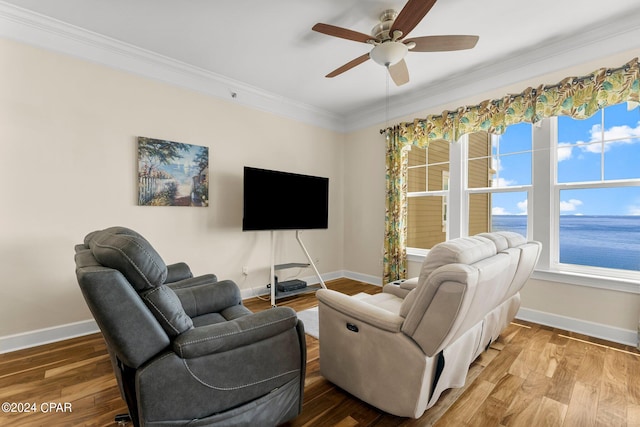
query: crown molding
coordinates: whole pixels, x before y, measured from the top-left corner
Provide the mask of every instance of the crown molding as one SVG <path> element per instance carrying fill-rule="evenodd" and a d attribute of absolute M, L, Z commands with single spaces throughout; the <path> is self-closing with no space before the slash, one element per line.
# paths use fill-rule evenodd
<path fill-rule="evenodd" d="M 302 103 L 294 101 L 229 78 L 167 57 L 37 13 L 0 1 L 0 37 L 2 37 L 82 59 L 216 97 L 238 104 L 292 119 L 297 121 L 340 132 L 344 130 L 344 118 L 339 115 Z"/>
<path fill-rule="evenodd" d="M 639 49 L 640 31 L 640 7 L 633 13 L 616 17 L 559 39 L 549 40 L 531 48 L 518 51 L 494 61 L 488 62 L 468 71 L 440 80 L 407 95 L 392 97 L 389 101 L 389 118 L 386 118 L 386 106 L 377 106 L 367 109 L 363 109 L 347 117 L 345 132 L 353 131 L 389 121 L 393 122 L 428 109 L 460 100 L 467 99 L 471 96 L 503 87 L 608 56 L 634 49 Z M 603 64 L 602 66 L 618 66 L 623 64 Z"/>

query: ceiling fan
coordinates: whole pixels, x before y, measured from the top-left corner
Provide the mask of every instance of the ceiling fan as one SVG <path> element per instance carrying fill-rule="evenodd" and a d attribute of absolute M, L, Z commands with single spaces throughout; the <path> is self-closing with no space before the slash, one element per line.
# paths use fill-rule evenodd
<path fill-rule="evenodd" d="M 479 37 L 470 35 L 447 35 L 418 37 L 406 39 L 405 37 L 411 32 L 430 10 L 437 0 L 409 0 L 398 14 L 393 10 L 385 10 L 380 17 L 381 22 L 372 29 L 372 36 L 362 33 L 328 24 L 318 23 L 312 27 L 314 31 L 340 38 L 374 45 L 373 49 L 368 53 L 354 59 L 331 72 L 325 76 L 331 78 L 341 74 L 370 59 L 386 67 L 395 84 L 399 86 L 409 82 L 409 74 L 404 58 L 409 51 L 416 52 L 430 52 L 464 50 L 473 48 L 476 44 Z"/>

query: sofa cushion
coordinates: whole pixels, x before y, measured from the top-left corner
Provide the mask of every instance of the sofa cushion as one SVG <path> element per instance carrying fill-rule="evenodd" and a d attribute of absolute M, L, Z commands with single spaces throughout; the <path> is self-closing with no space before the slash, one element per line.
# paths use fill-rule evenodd
<path fill-rule="evenodd" d="M 504 251 L 508 248 L 513 248 L 525 244 L 527 241 L 525 237 L 519 233 L 507 231 L 499 231 L 501 232 L 482 233 L 477 236 L 479 236 L 487 238 L 493 241 L 496 246 L 498 252 Z"/>
<path fill-rule="evenodd" d="M 515 247 L 523 245 L 527 243 L 527 239 L 522 235 L 518 233 L 514 232 L 505 231 L 501 232 L 497 232 L 506 238 L 510 247 Z"/>
<path fill-rule="evenodd" d="M 167 277 L 167 266 L 160 256 L 144 237 L 134 231 L 124 227 L 112 227 L 104 230 L 91 233 L 85 238 L 85 245 L 90 248 L 95 259 L 104 266 L 115 269 L 121 272 L 137 291 L 141 291 L 162 285 Z"/>
<path fill-rule="evenodd" d="M 409 312 L 415 301 L 417 294 L 417 292 L 415 288 L 409 292 L 403 300 L 403 301 L 401 305 L 399 313 L 401 317 L 406 318 Z"/>
<path fill-rule="evenodd" d="M 143 293 L 142 296 L 145 303 L 161 325 L 169 337 L 173 338 L 194 327 L 193 321 L 185 312 L 178 297 L 172 289 L 165 285 L 154 288 Z"/>
<path fill-rule="evenodd" d="M 428 253 L 423 263 L 420 274 L 419 281 L 419 287 L 425 282 L 431 273 L 439 267 L 453 263 L 470 264 L 496 254 L 497 252 L 495 244 L 490 240 L 484 237 L 476 236 L 471 237 L 463 237 L 440 243 L 434 246 Z"/>

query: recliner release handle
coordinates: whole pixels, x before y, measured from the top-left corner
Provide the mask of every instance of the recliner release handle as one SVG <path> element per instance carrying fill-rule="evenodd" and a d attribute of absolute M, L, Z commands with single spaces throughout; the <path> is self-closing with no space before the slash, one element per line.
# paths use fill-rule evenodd
<path fill-rule="evenodd" d="M 354 324 L 350 323 L 346 323 L 346 325 L 347 329 L 353 332 L 359 332 L 359 331 L 358 327 Z"/>

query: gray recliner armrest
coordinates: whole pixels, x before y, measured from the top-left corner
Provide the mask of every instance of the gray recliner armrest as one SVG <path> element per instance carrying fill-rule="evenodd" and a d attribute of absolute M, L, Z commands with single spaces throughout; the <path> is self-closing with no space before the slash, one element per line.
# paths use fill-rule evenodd
<path fill-rule="evenodd" d="M 183 279 L 173 282 L 164 284 L 169 287 L 174 291 L 178 289 L 187 288 L 200 285 L 216 283 L 218 281 L 215 274 L 207 274 Z"/>
<path fill-rule="evenodd" d="M 222 352 L 247 345 L 251 345 L 258 341 L 274 336 L 296 327 L 298 319 L 294 310 L 288 307 L 277 307 L 269 310 L 246 316 L 230 321 L 200 327 L 189 330 L 176 337 L 172 345 L 174 352 L 182 358 L 194 358 L 210 354 Z"/>
<path fill-rule="evenodd" d="M 165 280 L 165 284 L 171 283 L 182 280 L 194 277 L 187 263 L 182 262 L 167 265 L 167 277 Z"/>
<path fill-rule="evenodd" d="M 242 300 L 239 288 L 233 281 L 229 280 L 215 281 L 215 275 L 210 275 L 214 277 L 208 279 L 204 276 L 186 280 L 168 285 L 175 293 L 179 299 L 183 309 L 192 318 L 198 316 L 211 313 L 219 312 L 228 307 L 241 304 Z M 201 281 L 204 283 L 197 283 Z"/>

